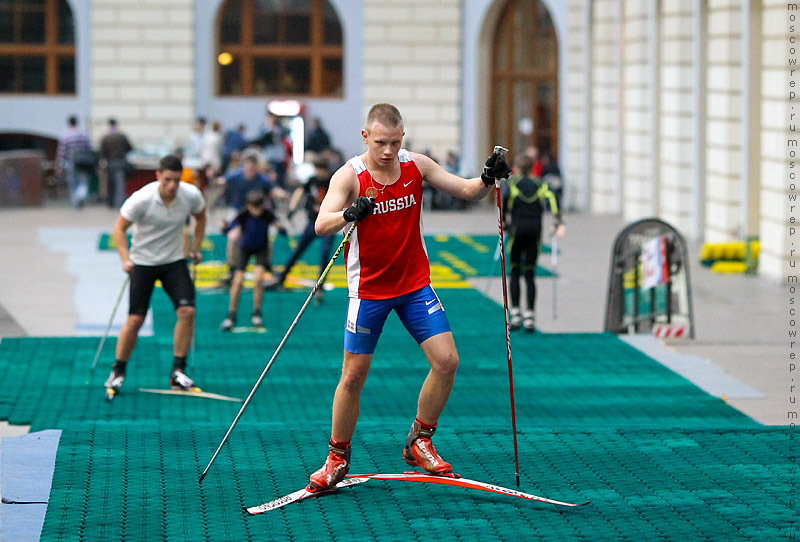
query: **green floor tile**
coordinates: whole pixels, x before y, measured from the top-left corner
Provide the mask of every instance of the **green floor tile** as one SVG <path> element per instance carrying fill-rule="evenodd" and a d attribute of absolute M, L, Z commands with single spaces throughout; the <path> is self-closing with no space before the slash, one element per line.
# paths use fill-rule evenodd
<path fill-rule="evenodd" d="M 202 485 L 196 482 L 239 409 L 241 403 L 146 393 L 141 388 L 166 388 L 172 360 L 171 336 L 174 316 L 170 302 L 160 290 L 153 298 L 154 337 L 140 337 L 123 389 L 113 402 L 105 403 L 103 385 L 113 358 L 115 339 L 107 341 L 96 371 L 89 377 L 98 338 L 5 338 L 0 344 L 0 419 L 32 425 L 32 430 L 63 428 L 42 540 L 398 540 L 422 537 L 443 540 L 633 540 L 684 539 L 767 540 L 781 537 L 794 517 L 787 498 L 786 429 L 764 427 L 609 334 L 513 334 L 512 344 L 521 490 L 566 501 L 593 501 L 587 508 L 571 509 L 445 486 L 372 480 L 355 488 L 250 518 L 240 510 L 301 488 L 326 457 L 332 396 L 341 370 L 345 291 L 329 291 L 322 305 L 310 304 Z M 472 290 L 443 289 L 439 293 L 449 316 L 461 359 L 456 382 L 436 436 L 437 449 L 466 477 L 512 487 L 515 483 L 514 453 L 502 308 Z M 400 453 L 428 367 L 418 347 L 392 315 L 381 339 L 362 397 L 361 415 L 353 443 L 352 472 L 399 472 L 407 469 Z M 197 337 L 188 372 L 205 391 L 245 399 L 309 293 L 305 290 L 267 292 L 264 314 L 267 333 L 223 333 L 217 329 L 228 307 L 225 292 L 203 292 L 197 297 Z M 249 317 L 250 293 L 244 294 L 240 316 Z M 454 246 L 465 241 L 447 239 Z"/>

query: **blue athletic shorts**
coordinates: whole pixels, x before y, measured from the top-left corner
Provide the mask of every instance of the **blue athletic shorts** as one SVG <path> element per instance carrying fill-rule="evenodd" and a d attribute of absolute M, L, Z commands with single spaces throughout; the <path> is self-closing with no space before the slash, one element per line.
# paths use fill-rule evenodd
<path fill-rule="evenodd" d="M 435 335 L 450 331 L 450 327 L 443 306 L 430 284 L 422 289 L 397 297 L 383 300 L 349 299 L 345 329 L 344 350 L 351 353 L 368 354 L 373 353 L 387 317 L 392 310 L 396 312 L 404 326 L 419 344 Z"/>

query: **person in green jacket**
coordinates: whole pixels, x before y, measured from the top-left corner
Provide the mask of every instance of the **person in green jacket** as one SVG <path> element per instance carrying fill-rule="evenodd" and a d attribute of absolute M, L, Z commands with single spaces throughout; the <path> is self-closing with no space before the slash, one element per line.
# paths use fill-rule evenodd
<path fill-rule="evenodd" d="M 545 201 L 547 201 L 556 221 L 553 233 L 563 237 L 565 230 L 556 196 L 542 179 L 531 175 L 532 165 L 531 158 L 523 155 L 516 160 L 514 166 L 514 174 L 504 187 L 502 207 L 505 227 L 508 232 L 508 242 L 510 261 L 510 287 L 511 303 L 509 319 L 511 330 L 518 330 L 522 325 L 527 332 L 535 332 L 535 301 L 536 297 L 535 270 L 541 243 L 543 216 L 546 209 Z M 520 310 L 520 276 L 524 276 L 526 287 L 526 300 L 527 306 L 524 313 Z"/>

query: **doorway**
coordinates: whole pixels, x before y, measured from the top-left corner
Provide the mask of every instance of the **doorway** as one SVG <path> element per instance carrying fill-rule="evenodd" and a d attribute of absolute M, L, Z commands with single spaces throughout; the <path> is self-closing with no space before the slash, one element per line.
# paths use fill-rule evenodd
<path fill-rule="evenodd" d="M 558 45 L 556 31 L 550 14 L 541 0 L 509 0 L 503 8 L 494 31 L 491 76 L 491 140 L 501 142 L 513 150 L 522 150 L 534 146 L 538 148 L 540 156 L 548 152 L 558 162 L 559 145 L 558 134 Z"/>

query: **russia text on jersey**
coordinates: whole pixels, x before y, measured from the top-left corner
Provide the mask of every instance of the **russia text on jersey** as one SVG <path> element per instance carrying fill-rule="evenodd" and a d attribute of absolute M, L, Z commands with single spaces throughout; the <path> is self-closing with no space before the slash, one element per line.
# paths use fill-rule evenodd
<path fill-rule="evenodd" d="M 373 214 L 378 214 L 398 211 L 409 208 L 417 204 L 417 202 L 413 194 L 412 194 L 382 202 L 376 202 Z"/>

